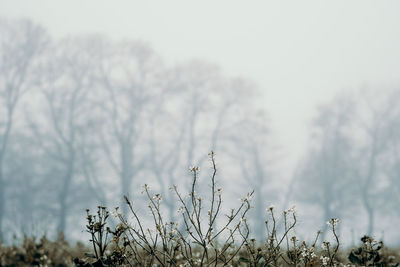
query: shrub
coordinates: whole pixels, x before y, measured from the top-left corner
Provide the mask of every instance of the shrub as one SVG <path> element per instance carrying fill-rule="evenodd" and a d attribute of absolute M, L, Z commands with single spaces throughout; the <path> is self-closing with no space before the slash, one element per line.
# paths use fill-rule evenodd
<path fill-rule="evenodd" d="M 64 240 L 64 236 L 61 232 L 55 241 L 50 241 L 44 236 L 37 242 L 35 237 L 30 237 L 24 236 L 22 243 L 20 245 L 4 246 L 0 246 L 0 266 L 60 266 L 58 267 L 74 265 L 72 259 L 75 257 L 83 257 L 82 253 L 85 249 L 83 245 L 79 242 L 76 247 L 72 247 Z"/>

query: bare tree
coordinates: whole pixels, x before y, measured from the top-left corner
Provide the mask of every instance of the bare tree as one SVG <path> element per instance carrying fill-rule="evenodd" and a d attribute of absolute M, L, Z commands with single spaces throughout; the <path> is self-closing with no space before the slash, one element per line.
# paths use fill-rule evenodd
<path fill-rule="evenodd" d="M 391 130 L 395 121 L 393 121 L 397 114 L 395 112 L 396 108 L 396 97 L 392 94 L 386 91 L 369 91 L 365 90 L 360 92 L 360 99 L 358 116 L 359 140 L 357 160 L 356 174 L 359 181 L 359 187 L 361 200 L 368 217 L 368 223 L 367 234 L 372 235 L 374 231 L 375 217 L 378 204 L 379 198 L 383 196 L 381 193 L 382 189 L 379 185 L 383 174 L 385 173 L 385 161 L 390 161 L 387 157 L 389 150 L 389 146 L 391 142 L 395 142 L 396 137 Z"/>
<path fill-rule="evenodd" d="M 92 83 L 93 55 L 97 40 L 89 38 L 66 39 L 54 44 L 44 60 L 41 70 L 41 90 L 46 105 L 42 117 L 37 116 L 36 125 L 32 125 L 32 130 L 41 141 L 41 146 L 47 156 L 51 175 L 49 183 L 53 183 L 56 194 L 55 208 L 58 220 L 57 225 L 57 231 L 62 232 L 66 230 L 69 211 L 77 194 L 77 189 L 74 185 L 74 179 L 83 172 L 81 167 L 86 165 L 89 158 L 81 158 L 88 153 L 83 153 L 83 149 L 87 147 L 86 136 L 96 131 L 93 127 L 93 116 L 95 108 L 91 99 L 94 94 Z"/>
<path fill-rule="evenodd" d="M 176 211 L 175 200 L 172 194 L 168 194 L 168 187 L 177 184 L 189 188 L 189 179 L 185 179 L 189 173 L 181 170 L 188 170 L 190 166 L 194 165 L 202 167 L 207 159 L 206 155 L 210 151 L 216 151 L 221 155 L 225 147 L 219 145 L 229 142 L 227 130 L 232 126 L 232 119 L 237 111 L 242 109 L 241 105 L 249 99 L 252 88 L 241 79 L 228 79 L 224 77 L 216 66 L 198 61 L 193 61 L 186 64 L 180 65 L 168 71 L 163 83 L 165 100 L 160 101 L 159 108 L 151 118 L 150 137 L 148 141 L 150 154 L 148 158 L 150 164 L 148 170 L 155 178 L 164 197 L 164 203 L 167 207 L 170 219 L 174 219 Z M 195 161 L 195 157 L 200 159 Z"/>
<path fill-rule="evenodd" d="M 351 196 L 355 194 L 357 188 L 355 183 L 353 167 L 354 148 L 352 146 L 351 124 L 354 116 L 353 103 L 351 99 L 346 97 L 338 97 L 331 103 L 320 108 L 319 113 L 313 125 L 314 127 L 308 154 L 302 164 L 301 170 L 292 182 L 295 182 L 293 199 L 317 206 L 322 210 L 323 214 L 321 223 L 324 237 L 327 227 L 325 223 L 332 218 L 341 218 L 348 209 L 357 205 L 355 199 Z"/>
<path fill-rule="evenodd" d="M 4 159 L 4 167 L 3 169 L 4 177 L 7 177 L 7 218 L 5 219 L 4 228 L 9 235 L 4 237 L 7 241 L 11 233 L 18 235 L 22 229 L 26 234 L 31 233 L 33 225 L 38 226 L 45 216 L 47 212 L 41 206 L 43 191 L 42 193 L 43 175 L 41 165 L 45 164 L 42 160 L 42 154 L 35 141 L 23 127 L 14 127 L 13 132 L 8 141 L 7 152 Z"/>
<path fill-rule="evenodd" d="M 3 169 L 4 156 L 13 122 L 16 104 L 27 89 L 37 85 L 38 89 L 29 96 L 38 101 L 26 101 L 25 118 L 29 128 L 19 140 L 33 140 L 30 144 L 40 155 L 39 161 L 30 161 L 29 169 L 33 170 L 38 167 L 37 176 L 32 182 L 40 181 L 42 185 L 41 192 L 45 197 L 35 205 L 43 211 L 56 215 L 57 231 L 65 231 L 75 202 L 95 199 L 105 205 L 111 190 L 104 190 L 104 184 L 117 181 L 119 196 L 128 195 L 136 185 L 144 183 L 140 178 L 148 174 L 157 181 L 166 201 L 171 219 L 176 211 L 172 194 L 167 193 L 169 185 L 178 184 L 189 189 L 190 183 L 188 170 L 191 165 L 204 166 L 209 152 L 214 149 L 220 155 L 230 153 L 231 145 L 239 140 L 244 142 L 242 147 L 257 161 L 258 177 L 264 176 L 263 159 L 261 149 L 250 135 L 260 133 L 249 124 L 241 124 L 253 99 L 253 85 L 242 79 L 229 79 L 223 75 L 217 66 L 199 61 L 194 61 L 171 68 L 166 68 L 158 56 L 147 44 L 135 41 L 115 43 L 98 36 L 64 39 L 47 45 L 46 53 L 34 60 L 34 55 L 47 41 L 32 43 L 41 35 L 40 30 L 23 23 L 25 32 L 18 30 L 18 35 L 9 35 L 9 41 L 1 36 L 3 60 L 0 65 L 4 71 L 0 75 L 0 83 L 5 85 L 2 100 L 6 102 L 4 111 L 9 119 L 3 123 L 1 140 L 3 147 L 0 152 L 0 228 L 4 211 L 5 191 Z M 27 178 L 28 174 L 18 169 L 20 165 L 29 161 L 30 153 L 16 158 L 10 164 L 10 175 Z M 26 37 L 19 48 L 13 42 L 21 36 Z M 31 76 L 28 70 L 30 63 L 38 61 Z M 26 199 L 32 199 L 29 204 L 36 203 L 35 195 L 25 194 Z M 253 166 L 243 165 L 242 172 L 249 171 Z M 34 184 L 26 184 L 27 188 L 36 188 Z M 117 179 L 101 179 L 115 175 Z M 21 151 L 13 148 L 13 153 L 17 154 Z M 127 207 L 123 204 L 124 214 Z M 19 195 L 23 188 L 18 188 Z M 209 185 L 199 183 L 203 187 Z M 234 129 L 243 126 L 241 130 Z"/>
<path fill-rule="evenodd" d="M 247 112 L 243 114 L 241 118 L 235 126 L 230 132 L 233 147 L 231 155 L 235 160 L 236 164 L 241 167 L 237 171 L 241 171 L 243 179 L 250 190 L 254 190 L 254 198 L 253 202 L 254 210 L 251 211 L 254 232 L 252 234 L 260 241 L 266 237 L 265 219 L 268 206 L 273 204 L 274 201 L 278 201 L 277 196 L 274 192 L 274 186 L 271 179 L 272 161 L 275 152 L 273 148 L 270 144 L 270 134 L 268 126 L 268 120 L 265 114 L 261 111 L 254 111 L 253 113 Z"/>
<path fill-rule="evenodd" d="M 9 139 L 14 123 L 14 119 L 17 106 L 23 94 L 33 86 L 32 81 L 32 66 L 35 62 L 37 55 L 42 52 L 47 42 L 47 37 L 45 32 L 40 26 L 36 25 L 29 21 L 8 21 L 0 20 L 0 98 L 1 104 L 0 139 L 0 240 L 2 239 L 3 223 L 6 211 L 6 204 L 7 200 L 5 196 L 8 181 L 4 174 L 4 160 L 7 150 Z"/>
<path fill-rule="evenodd" d="M 387 118 L 387 131 L 388 145 L 387 143 L 388 151 L 386 157 L 382 160 L 383 162 L 384 176 L 387 177 L 387 182 L 386 186 L 384 190 L 382 190 L 383 196 L 381 199 L 381 203 L 377 203 L 380 207 L 384 206 L 390 211 L 394 210 L 398 210 L 397 208 L 400 203 L 400 110 L 396 104 L 400 98 L 400 90 L 393 90 L 389 95 L 386 106 L 390 106 L 392 110 Z"/>
<path fill-rule="evenodd" d="M 119 180 L 120 196 L 129 195 L 133 181 L 145 167 L 145 154 L 143 141 L 147 134 L 149 118 L 154 115 L 151 111 L 157 103 L 156 99 L 161 90 L 158 84 L 162 69 L 162 64 L 155 52 L 144 43 L 136 42 L 124 42 L 116 45 L 105 44 L 103 48 L 102 61 L 99 66 L 96 78 L 98 88 L 102 89 L 107 100 L 98 103 L 104 117 L 104 126 L 100 132 L 101 143 L 108 162 Z M 126 213 L 127 206 L 123 204 L 123 212 Z"/>

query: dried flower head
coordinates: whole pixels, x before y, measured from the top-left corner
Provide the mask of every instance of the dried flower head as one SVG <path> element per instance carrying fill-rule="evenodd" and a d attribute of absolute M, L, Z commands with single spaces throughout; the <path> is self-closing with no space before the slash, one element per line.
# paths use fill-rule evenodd
<path fill-rule="evenodd" d="M 327 225 L 334 227 L 335 226 L 340 222 L 339 219 L 335 218 L 330 219 L 332 220 L 327 221 Z"/>
<path fill-rule="evenodd" d="M 199 171 L 199 167 L 197 166 L 193 166 L 189 167 L 189 170 L 192 172 L 198 172 Z"/>

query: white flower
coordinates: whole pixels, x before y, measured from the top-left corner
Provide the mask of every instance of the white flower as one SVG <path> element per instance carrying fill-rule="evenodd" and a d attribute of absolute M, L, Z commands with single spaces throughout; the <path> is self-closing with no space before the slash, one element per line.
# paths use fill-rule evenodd
<path fill-rule="evenodd" d="M 320 258 L 322 262 L 322 263 L 325 267 L 328 263 L 329 258 L 327 257 L 321 256 Z"/>
<path fill-rule="evenodd" d="M 335 226 L 340 222 L 339 219 L 335 218 L 330 219 L 332 220 L 327 221 L 327 225 L 334 227 Z"/>
<path fill-rule="evenodd" d="M 197 166 L 190 166 L 189 169 L 191 172 L 198 172 L 199 171 L 199 167 Z"/>
<path fill-rule="evenodd" d="M 222 192 L 222 188 L 218 188 L 217 191 L 217 195 L 219 195 L 220 196 Z"/>
<path fill-rule="evenodd" d="M 324 250 L 327 250 L 329 247 L 330 243 L 328 242 L 324 242 L 326 241 L 322 242 L 321 248 Z"/>
<path fill-rule="evenodd" d="M 275 240 L 275 238 L 271 235 L 268 240 L 269 244 L 274 244 Z"/>
<path fill-rule="evenodd" d="M 241 203 L 249 202 L 247 201 L 251 200 L 252 196 L 250 193 L 247 193 L 246 197 L 239 199 L 243 202 Z"/>
<path fill-rule="evenodd" d="M 293 212 L 294 214 L 296 211 L 296 205 L 294 205 L 289 209 L 288 208 L 287 213 Z"/>
<path fill-rule="evenodd" d="M 162 198 L 161 194 L 155 194 L 152 198 L 152 200 L 156 200 L 161 201 L 162 199 Z"/>
<path fill-rule="evenodd" d="M 183 206 L 182 206 L 176 211 L 180 214 L 183 214 L 185 210 Z"/>
<path fill-rule="evenodd" d="M 122 214 L 119 210 L 119 207 L 116 207 L 114 212 L 113 210 L 111 213 L 113 217 L 117 218 L 121 216 L 122 216 Z"/>

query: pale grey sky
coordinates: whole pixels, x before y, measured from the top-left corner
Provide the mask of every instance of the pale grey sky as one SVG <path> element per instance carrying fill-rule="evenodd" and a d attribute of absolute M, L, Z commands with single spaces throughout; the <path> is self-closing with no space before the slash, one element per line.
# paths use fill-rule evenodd
<path fill-rule="evenodd" d="M 307 125 L 314 114 L 317 105 L 333 96 L 336 92 L 355 89 L 363 86 L 398 85 L 400 81 L 399 75 L 400 65 L 400 1 L 350 1 L 346 0 L 322 1 L 237 1 L 230 0 L 198 1 L 180 0 L 154 1 L 48 0 L 0 0 L 0 15 L 11 18 L 18 17 L 28 17 L 44 25 L 55 36 L 64 36 L 70 34 L 92 32 L 104 33 L 116 39 L 127 38 L 138 38 L 149 42 L 168 62 L 172 63 L 194 58 L 199 58 L 219 64 L 226 74 L 247 77 L 255 81 L 263 92 L 264 98 L 261 102 L 270 114 L 273 128 L 283 149 L 288 164 L 294 164 L 307 142 Z"/>

